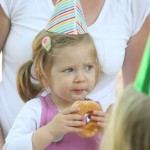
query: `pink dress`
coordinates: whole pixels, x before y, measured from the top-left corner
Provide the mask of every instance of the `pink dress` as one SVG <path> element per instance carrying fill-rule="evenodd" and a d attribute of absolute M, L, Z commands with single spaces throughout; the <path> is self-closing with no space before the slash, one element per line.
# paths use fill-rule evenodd
<path fill-rule="evenodd" d="M 67 133 L 63 138 L 63 139 L 57 142 L 53 142 L 50 144 L 48 146 L 45 150 L 98 150 L 99 148 L 100 141 L 101 137 L 99 134 L 93 137 L 89 138 L 84 138 L 80 137 L 77 135 L 73 133 Z M 41 126 L 40 124 L 41 127 L 45 125 L 50 121 L 52 120 L 54 116 L 58 113 L 58 110 L 52 101 L 49 95 L 48 95 L 44 97 L 41 97 L 42 107 Z"/>

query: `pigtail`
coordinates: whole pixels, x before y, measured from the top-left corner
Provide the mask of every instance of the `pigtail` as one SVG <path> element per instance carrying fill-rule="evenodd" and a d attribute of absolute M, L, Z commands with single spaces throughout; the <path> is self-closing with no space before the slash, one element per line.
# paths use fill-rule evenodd
<path fill-rule="evenodd" d="M 22 101 L 26 102 L 35 97 L 41 92 L 42 92 L 43 88 L 43 86 L 42 85 L 33 83 L 33 80 L 36 80 L 35 77 L 34 78 L 31 72 L 32 67 L 33 63 L 33 61 L 31 60 L 27 62 L 22 65 L 18 71 L 17 78 L 17 87 L 20 97 L 24 100 Z"/>

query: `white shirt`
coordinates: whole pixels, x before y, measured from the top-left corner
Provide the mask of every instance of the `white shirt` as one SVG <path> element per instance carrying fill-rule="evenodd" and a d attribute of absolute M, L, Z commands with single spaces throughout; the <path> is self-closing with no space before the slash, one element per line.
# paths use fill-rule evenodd
<path fill-rule="evenodd" d="M 23 105 L 23 103 L 18 95 L 16 88 L 16 74 L 18 69 L 20 65 L 31 58 L 31 44 L 36 34 L 46 26 L 53 10 L 54 6 L 51 0 L 1 0 L 1 5 L 4 10 L 6 14 L 11 20 L 11 29 L 3 50 L 3 80 L 0 84 L 0 123 L 2 127 L 5 138 L 8 133 L 11 127 L 18 112 Z M 114 88 L 116 76 L 122 66 L 124 60 L 125 52 L 129 38 L 137 33 L 141 27 L 144 21 L 150 12 L 150 0 L 145 0 L 143 3 L 143 0 L 105 0 L 103 8 L 100 14 L 95 23 L 88 28 L 89 33 L 91 34 L 95 42 L 101 65 L 102 65 L 105 75 L 98 84 L 89 97 L 95 101 L 100 101 L 104 111 L 115 99 L 115 88 Z"/>

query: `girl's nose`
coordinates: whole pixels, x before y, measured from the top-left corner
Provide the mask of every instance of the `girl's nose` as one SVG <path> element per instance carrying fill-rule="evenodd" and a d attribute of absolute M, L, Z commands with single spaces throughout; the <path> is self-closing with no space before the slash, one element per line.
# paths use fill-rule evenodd
<path fill-rule="evenodd" d="M 75 77 L 74 82 L 79 83 L 81 82 L 85 82 L 85 77 L 83 72 L 82 71 L 78 71 L 80 72 L 77 72 Z"/>

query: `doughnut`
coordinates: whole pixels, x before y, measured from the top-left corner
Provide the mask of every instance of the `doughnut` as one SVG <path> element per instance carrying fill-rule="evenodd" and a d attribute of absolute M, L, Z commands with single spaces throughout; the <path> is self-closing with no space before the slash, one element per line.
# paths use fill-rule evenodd
<path fill-rule="evenodd" d="M 83 132 L 81 133 L 77 133 L 77 135 L 81 136 L 79 137 L 89 138 L 94 136 L 100 131 L 101 127 L 97 125 L 97 122 L 92 120 L 92 119 L 89 118 L 92 116 L 94 110 L 102 110 L 101 105 L 93 101 L 86 100 L 82 101 L 76 101 L 72 106 L 72 107 L 76 107 L 80 108 L 80 111 L 76 112 L 76 114 L 82 115 L 86 117 L 87 119 L 87 116 L 90 120 L 88 122 L 86 118 L 86 124 L 83 126 L 78 128 L 82 128 L 83 130 Z"/>

